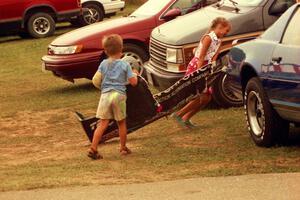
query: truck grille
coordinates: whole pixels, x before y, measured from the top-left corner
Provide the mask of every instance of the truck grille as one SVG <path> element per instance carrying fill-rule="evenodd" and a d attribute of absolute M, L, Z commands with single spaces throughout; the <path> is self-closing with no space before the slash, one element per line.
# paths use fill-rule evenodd
<path fill-rule="evenodd" d="M 167 47 L 158 42 L 152 38 L 151 37 L 150 44 L 150 63 L 155 66 L 159 68 L 167 68 L 166 57 L 166 55 Z"/>

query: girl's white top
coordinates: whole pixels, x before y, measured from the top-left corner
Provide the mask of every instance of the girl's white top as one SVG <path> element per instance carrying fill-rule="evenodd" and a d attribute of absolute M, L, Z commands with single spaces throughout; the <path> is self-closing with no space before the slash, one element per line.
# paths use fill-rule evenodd
<path fill-rule="evenodd" d="M 214 31 L 211 31 L 210 33 L 203 36 L 197 48 L 195 53 L 195 57 L 199 58 L 200 56 L 201 51 L 202 47 L 202 40 L 206 35 L 210 37 L 211 39 L 211 43 L 209 47 L 206 55 L 204 60 L 208 62 L 209 63 L 211 63 L 213 58 L 216 54 L 221 44 L 221 39 L 218 38 Z"/>

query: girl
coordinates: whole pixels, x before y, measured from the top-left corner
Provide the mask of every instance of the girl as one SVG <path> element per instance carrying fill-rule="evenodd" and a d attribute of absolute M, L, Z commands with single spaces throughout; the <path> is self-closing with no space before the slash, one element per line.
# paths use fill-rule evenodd
<path fill-rule="evenodd" d="M 205 65 L 213 62 L 217 59 L 219 52 L 221 44 L 221 39 L 230 31 L 231 27 L 230 22 L 226 20 L 226 19 L 222 17 L 218 17 L 212 21 L 210 29 L 201 39 L 199 45 L 196 50 L 194 58 L 190 62 L 187 68 L 186 75 L 188 75 L 193 72 Z M 173 116 L 177 121 L 181 125 L 185 127 L 192 128 L 196 127 L 190 120 L 196 113 L 207 105 L 211 100 L 212 88 L 206 88 L 203 93 L 199 95 L 180 110 L 176 113 L 173 114 Z"/>

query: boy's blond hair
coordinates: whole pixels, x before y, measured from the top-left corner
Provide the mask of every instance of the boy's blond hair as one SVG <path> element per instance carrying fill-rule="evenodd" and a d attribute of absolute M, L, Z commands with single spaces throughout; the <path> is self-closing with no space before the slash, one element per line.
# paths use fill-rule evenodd
<path fill-rule="evenodd" d="M 102 41 L 102 45 L 104 49 L 106 54 L 109 56 L 113 56 L 117 54 L 122 52 L 123 50 L 123 40 L 121 36 L 117 34 L 110 34 L 112 35 L 105 36 Z"/>

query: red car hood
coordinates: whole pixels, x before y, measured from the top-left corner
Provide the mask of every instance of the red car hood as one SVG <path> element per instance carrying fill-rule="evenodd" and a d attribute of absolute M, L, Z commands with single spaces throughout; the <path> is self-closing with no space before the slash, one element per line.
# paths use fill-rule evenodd
<path fill-rule="evenodd" d="M 116 33 L 116 34 L 129 33 L 149 29 L 155 27 L 155 21 L 154 17 L 147 18 L 127 17 L 119 18 L 108 20 L 77 29 L 68 33 L 62 35 L 58 37 L 53 41 L 52 41 L 51 45 L 56 46 L 61 46 L 79 44 L 84 43 L 87 41 L 96 40 L 100 42 L 102 37 L 107 34 Z"/>

